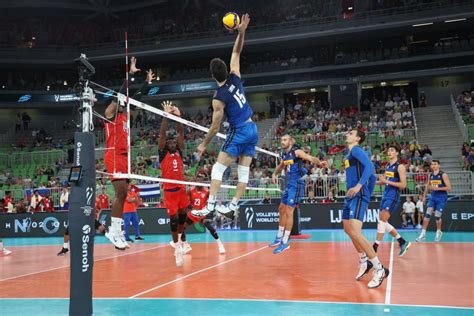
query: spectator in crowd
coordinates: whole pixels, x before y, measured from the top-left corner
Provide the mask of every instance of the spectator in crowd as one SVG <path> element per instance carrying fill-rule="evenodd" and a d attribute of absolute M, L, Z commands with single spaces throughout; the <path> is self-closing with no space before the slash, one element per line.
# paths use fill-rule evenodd
<path fill-rule="evenodd" d="M 423 222 L 424 216 L 424 210 L 423 199 L 422 195 L 419 195 L 416 204 L 416 209 L 418 213 L 418 222 L 417 229 L 421 229 L 422 228 L 421 223 Z"/>
<path fill-rule="evenodd" d="M 27 112 L 23 112 L 22 115 L 23 128 L 25 131 L 28 130 L 29 125 L 31 121 L 31 117 L 29 116 Z"/>
<path fill-rule="evenodd" d="M 46 212 L 54 212 L 54 207 L 53 202 L 49 194 L 45 194 L 45 195 L 42 201 L 43 203 L 43 211 Z"/>
<path fill-rule="evenodd" d="M 22 117 L 20 113 L 18 112 L 15 119 L 15 131 L 20 131 L 21 129 Z"/>
<path fill-rule="evenodd" d="M 264 204 L 271 204 L 271 197 L 268 192 L 266 192 L 261 203 Z"/>
<path fill-rule="evenodd" d="M 469 155 L 465 158 L 464 163 L 464 168 L 469 171 L 474 172 L 474 148 L 471 148 L 469 152 Z"/>
<path fill-rule="evenodd" d="M 135 240 L 145 240 L 140 236 L 139 223 L 139 217 L 138 219 L 137 209 L 140 204 L 142 204 L 142 201 L 139 195 L 139 189 L 133 184 L 129 184 L 127 195 L 124 203 L 123 210 L 124 224 L 125 238 L 127 242 L 134 242 L 129 235 L 130 223 L 133 224 L 135 236 Z"/>
<path fill-rule="evenodd" d="M 98 197 L 99 201 L 98 208 L 99 211 L 110 208 L 109 197 L 109 196 L 107 193 L 106 187 L 104 186 L 103 185 L 101 192 L 101 193 Z"/>
<path fill-rule="evenodd" d="M 43 210 L 44 204 L 43 206 L 44 200 L 43 202 L 43 197 L 40 195 L 38 190 L 34 190 L 30 201 L 30 205 L 28 211 L 34 213 L 38 212 L 42 212 Z"/>
<path fill-rule="evenodd" d="M 63 187 L 60 197 L 60 209 L 63 210 L 69 210 L 69 188 L 67 187 Z"/>
<path fill-rule="evenodd" d="M 5 191 L 5 195 L 2 200 L 3 209 L 1 210 L 5 213 L 9 213 L 13 212 L 14 206 L 14 201 L 11 194 L 11 191 Z"/>
<path fill-rule="evenodd" d="M 335 202 L 334 195 L 332 191 L 329 191 L 327 198 L 323 199 L 321 202 L 322 204 L 326 204 L 333 203 Z"/>
<path fill-rule="evenodd" d="M 27 212 L 27 208 L 24 200 L 22 199 L 18 201 L 15 207 L 15 212 L 18 213 L 25 213 Z"/>
<path fill-rule="evenodd" d="M 306 204 L 316 204 L 317 202 L 317 200 L 315 196 L 314 191 L 310 190 L 310 192 L 309 190 L 307 196 L 304 200 L 303 198 L 303 203 Z"/>
<path fill-rule="evenodd" d="M 412 222 L 413 227 L 415 228 L 415 205 L 412 201 L 410 196 L 407 196 L 406 201 L 403 205 L 402 220 L 403 229 L 407 227 L 407 217 L 410 217 Z"/>

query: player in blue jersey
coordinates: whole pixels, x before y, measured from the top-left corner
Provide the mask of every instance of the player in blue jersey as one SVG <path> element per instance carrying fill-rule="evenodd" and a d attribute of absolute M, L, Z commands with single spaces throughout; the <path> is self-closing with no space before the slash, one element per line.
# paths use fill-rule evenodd
<path fill-rule="evenodd" d="M 440 241 L 442 236 L 441 228 L 442 224 L 441 216 L 447 202 L 448 196 L 448 192 L 451 191 L 451 184 L 447 173 L 440 170 L 440 164 L 439 160 L 432 160 L 431 165 L 432 172 L 429 177 L 428 181 L 426 185 L 423 197 L 423 203 L 425 203 L 428 191 L 432 191 L 428 201 L 426 213 L 423 222 L 422 232 L 416 240 L 418 242 L 425 240 L 426 230 L 429 224 L 431 216 L 434 214 L 436 221 L 436 225 L 437 229 L 435 239 L 436 243 Z"/>
<path fill-rule="evenodd" d="M 317 158 L 307 154 L 295 144 L 295 139 L 289 135 L 285 135 L 281 137 L 281 146 L 283 151 L 282 156 L 282 162 L 277 167 L 272 175 L 272 182 L 276 184 L 277 176 L 284 169 L 286 174 L 285 183 L 285 188 L 281 195 L 281 202 L 279 208 L 279 229 L 275 240 L 268 246 L 273 247 L 278 246 L 272 253 L 278 254 L 290 248 L 288 241 L 293 225 L 293 213 L 295 208 L 300 201 L 304 193 L 305 183 L 303 177 L 307 174 L 307 170 L 304 166 L 304 160 L 309 161 L 316 165 L 324 165 L 325 162 L 322 162 Z"/>
<path fill-rule="evenodd" d="M 344 203 L 343 214 L 343 222 L 344 230 L 351 240 L 360 257 L 360 265 L 356 280 L 360 280 L 373 268 L 375 269 L 372 280 L 368 284 L 368 288 L 376 288 L 380 286 L 385 278 L 389 276 L 389 270 L 384 267 L 380 262 L 375 251 L 369 242 L 362 233 L 362 228 L 364 216 L 369 204 L 372 192 L 375 186 L 376 178 L 374 174 L 374 167 L 368 156 L 360 146 L 365 139 L 365 133 L 359 130 L 352 130 L 346 134 L 346 142 L 349 152 L 344 161 L 344 165 L 346 172 L 347 195 Z"/>
<path fill-rule="evenodd" d="M 216 58 L 210 61 L 210 69 L 213 77 L 216 81 L 218 86 L 212 101 L 213 110 L 212 123 L 209 131 L 203 142 L 197 148 L 197 154 L 201 156 L 212 139 L 218 131 L 225 112 L 229 125 L 227 136 L 211 172 L 211 185 L 207 204 L 204 209 L 191 211 L 193 215 L 201 217 L 214 212 L 216 203 L 216 197 L 221 185 L 224 172 L 234 160 L 238 158 L 238 181 L 236 193 L 232 200 L 225 209 L 219 212 L 229 217 L 238 209 L 238 202 L 246 188 L 249 179 L 250 165 L 255 154 L 255 148 L 258 142 L 258 133 L 256 124 L 251 119 L 253 112 L 246 98 L 240 72 L 240 55 L 243 47 L 245 32 L 250 21 L 249 14 L 242 15 L 241 23 L 238 27 L 238 35 L 233 48 L 230 63 L 230 75 L 228 72 L 226 64 L 223 60 Z"/>
<path fill-rule="evenodd" d="M 402 238 L 397 231 L 388 221 L 392 213 L 397 211 L 400 200 L 400 190 L 406 189 L 406 170 L 404 165 L 398 162 L 398 157 L 400 152 L 400 148 L 397 144 L 388 146 L 387 152 L 389 163 L 386 168 L 384 174 L 379 176 L 379 180 L 377 184 L 385 186 L 380 207 L 380 212 L 376 239 L 373 247 L 376 252 L 384 236 L 385 232 L 389 233 L 396 238 L 400 246 L 399 256 L 403 256 L 411 245 L 411 243 Z"/>

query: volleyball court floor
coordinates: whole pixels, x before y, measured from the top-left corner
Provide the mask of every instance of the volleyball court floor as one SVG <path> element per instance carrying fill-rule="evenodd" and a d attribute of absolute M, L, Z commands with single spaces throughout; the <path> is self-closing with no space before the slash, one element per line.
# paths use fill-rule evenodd
<path fill-rule="evenodd" d="M 379 289 L 367 289 L 368 278 L 358 282 L 354 279 L 358 266 L 358 257 L 342 230 L 304 231 L 312 235 L 310 239 L 291 242 L 291 249 L 276 256 L 267 245 L 274 237 L 274 231 L 224 231 L 219 233 L 228 253 L 219 256 L 216 242 L 207 234 L 188 235 L 193 251 L 185 257 L 184 267 L 175 267 L 173 250 L 169 245 L 169 235 L 145 235 L 146 242 L 132 244 L 132 248 L 124 252 L 117 251 L 101 236 L 96 237 L 94 273 L 94 315 L 285 315 L 449 315 L 453 316 L 474 315 L 474 233 L 445 233 L 441 243 L 433 243 L 434 233 L 428 233 L 427 242 L 413 244 L 404 257 L 398 257 L 398 245 L 387 239 L 378 250 L 381 261 L 392 270 L 390 277 Z M 12 256 L 0 257 L 0 315 L 68 315 L 69 291 L 69 256 L 60 257 L 56 255 L 62 245 L 62 237 L 5 239 L 5 245 L 14 252 Z M 419 232 L 411 231 L 403 233 L 412 242 Z M 375 236 L 375 230 L 368 230 L 364 232 L 371 241 Z"/>

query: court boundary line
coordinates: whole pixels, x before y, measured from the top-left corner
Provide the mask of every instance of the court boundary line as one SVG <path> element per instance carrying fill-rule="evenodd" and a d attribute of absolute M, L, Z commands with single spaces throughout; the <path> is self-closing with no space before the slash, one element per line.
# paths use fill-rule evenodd
<path fill-rule="evenodd" d="M 140 296 L 151 292 L 166 286 L 180 281 L 201 273 L 223 265 L 240 259 L 248 256 L 255 253 L 268 248 L 267 244 L 264 246 L 259 248 L 243 254 L 236 257 L 213 265 L 196 271 L 185 275 L 168 282 L 158 285 L 150 289 L 146 290 L 134 295 L 130 296 L 129 299 L 134 299 Z"/>
<path fill-rule="evenodd" d="M 387 306 L 383 303 L 357 302 L 347 302 L 325 301 L 286 300 L 258 299 L 248 299 L 228 298 L 230 299 L 222 298 L 151 298 L 129 298 L 125 297 L 121 298 L 113 297 L 94 297 L 93 300 L 123 300 L 127 301 L 142 300 L 177 300 L 175 301 L 184 300 L 207 301 L 239 301 L 246 302 L 244 301 L 261 302 L 273 302 L 294 303 L 317 304 L 335 304 L 360 305 Z M 401 304 L 391 304 L 388 306 L 405 307 L 437 308 L 448 309 L 461 309 L 474 310 L 474 307 L 449 306 L 439 305 L 423 305 Z M 69 300 L 69 298 L 47 298 L 35 297 L 33 298 L 0 298 L 0 302 L 2 300 Z"/>
<path fill-rule="evenodd" d="M 391 305 L 391 295 L 392 285 L 393 269 L 394 245 L 394 238 L 392 237 L 391 247 L 390 254 L 389 265 L 389 269 L 390 273 L 387 279 L 387 283 L 385 299 L 385 305 Z"/>
<path fill-rule="evenodd" d="M 111 256 L 103 258 L 96 260 L 94 260 L 94 263 L 101 261 L 113 259 L 125 256 L 130 255 L 136 254 L 148 251 L 166 247 L 169 245 L 167 244 L 162 244 L 162 245 L 149 248 L 133 252 L 129 252 L 121 254 L 115 256 Z M 67 268 L 71 266 L 69 265 L 64 265 L 66 266 L 57 267 L 53 268 L 25 274 L 17 276 L 7 278 L 3 279 L 0 279 L 0 282 L 7 281 L 15 279 L 29 276 L 37 274 L 44 273 L 52 271 Z"/>

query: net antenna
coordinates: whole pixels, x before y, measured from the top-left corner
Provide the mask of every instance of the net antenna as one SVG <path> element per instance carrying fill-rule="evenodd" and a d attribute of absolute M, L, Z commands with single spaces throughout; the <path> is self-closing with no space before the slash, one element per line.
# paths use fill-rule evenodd
<path fill-rule="evenodd" d="M 93 119 L 93 111 L 92 109 L 95 101 L 96 101 L 93 89 L 89 86 L 90 82 L 90 78 L 95 74 L 95 68 L 88 60 L 85 54 L 81 54 L 75 61 L 78 67 L 80 92 L 79 95 L 81 106 L 80 111 L 82 115 L 82 121 L 81 128 L 82 132 L 91 132 L 94 130 Z"/>

